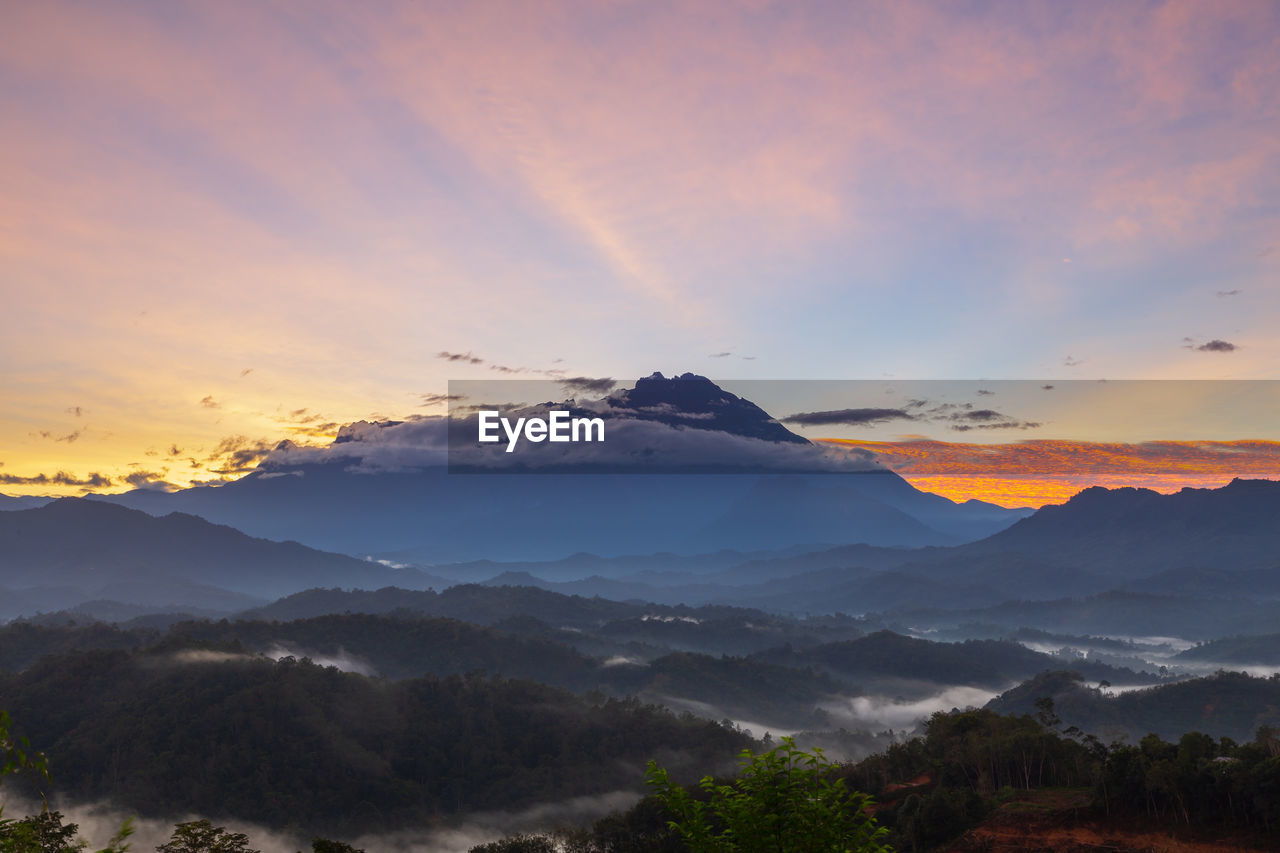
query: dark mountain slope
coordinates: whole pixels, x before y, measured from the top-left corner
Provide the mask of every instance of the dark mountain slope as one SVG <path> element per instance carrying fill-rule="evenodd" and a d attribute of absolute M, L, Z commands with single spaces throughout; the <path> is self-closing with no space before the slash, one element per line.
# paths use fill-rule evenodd
<path fill-rule="evenodd" d="M 1084 490 L 1063 505 L 1043 507 L 1033 515 L 984 540 L 961 547 L 956 553 L 975 556 L 1005 551 L 1038 556 L 1050 561 L 1127 579 L 1189 566 L 1233 570 L 1275 567 L 1280 549 L 1280 481 L 1237 479 L 1219 489 L 1184 489 L 1170 496 L 1137 488 L 1107 489 L 1096 487 Z"/>
<path fill-rule="evenodd" d="M 1036 714 L 1036 699 L 1049 697 L 1065 726 L 1073 725 L 1106 741 L 1126 736 L 1133 744 L 1150 732 L 1174 741 L 1190 730 L 1244 742 L 1252 739 L 1260 726 L 1280 726 L 1280 679 L 1250 677 L 1242 673 L 1225 673 L 1112 695 L 1086 686 L 1077 673 L 1046 673 L 995 698 L 987 707 L 1001 714 Z"/>
<path fill-rule="evenodd" d="M 100 501 L 66 498 L 36 509 L 0 513 L 0 584 L 16 588 L 57 585 L 95 592 L 94 597 L 111 597 L 110 592 L 149 594 L 157 585 L 184 597 L 170 602 L 200 605 L 204 596 L 227 590 L 266 599 L 320 584 L 382 586 L 393 582 L 420 587 L 439 580 L 416 572 L 394 570 L 378 564 L 314 550 L 293 542 L 276 542 L 252 538 L 236 530 L 179 512 L 159 518 Z"/>

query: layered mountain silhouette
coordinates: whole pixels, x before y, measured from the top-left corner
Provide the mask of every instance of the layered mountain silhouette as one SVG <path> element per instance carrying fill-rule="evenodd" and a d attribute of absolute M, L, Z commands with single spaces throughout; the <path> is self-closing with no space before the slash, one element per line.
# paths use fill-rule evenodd
<path fill-rule="evenodd" d="M 687 373 L 670 379 L 656 373 L 589 410 L 609 420 L 609 439 L 594 451 L 592 474 L 451 474 L 444 464 L 444 420 L 360 425 L 347 430 L 323 453 L 278 452 L 246 478 L 219 487 L 198 487 L 170 494 L 141 490 L 100 499 L 159 515 L 180 510 L 272 540 L 293 539 L 323 550 L 421 564 L 474 560 L 547 560 L 585 551 L 604 556 L 669 552 L 689 554 L 727 549 L 777 549 L 795 545 L 860 543 L 912 547 L 955 544 L 988 536 L 1029 513 L 974 501 L 960 504 L 918 490 L 868 457 L 847 456 L 832 462 L 830 452 L 785 429 L 755 404 L 727 392 L 705 378 Z M 587 412 L 569 400 L 566 409 Z"/>
<path fill-rule="evenodd" d="M 1236 479 L 1220 489 L 1186 488 L 1168 495 L 1137 488 L 1108 489 L 1095 487 L 1080 492 L 1063 505 L 1046 507 L 984 541 L 966 546 L 961 552 L 968 555 L 1015 552 L 1050 560 L 1056 564 L 1103 573 L 1114 578 L 1137 578 L 1163 571 L 1190 567 L 1226 571 L 1273 568 L 1280 564 L 1280 482 Z"/>
<path fill-rule="evenodd" d="M 1237 480 L 1220 489 L 1187 489 L 1169 496 L 1142 489 L 1087 489 L 1064 504 L 1029 514 L 975 501 L 959 504 L 921 491 L 884 468 L 837 468 L 839 474 L 789 473 L 770 468 L 753 473 L 455 474 L 447 470 L 439 453 L 445 424 L 431 419 L 404 423 L 351 425 L 330 448 L 275 453 L 257 472 L 225 486 L 56 501 L 42 508 L 0 512 L 0 585 L 19 612 L 53 608 L 59 601 L 101 598 L 150 605 L 176 604 L 228 611 L 310 587 L 442 586 L 454 580 L 523 583 L 566 592 L 673 603 L 721 602 L 796 612 L 953 611 L 1005 625 L 1012 601 L 1082 600 L 1106 592 L 1097 607 L 1122 616 L 1125 598 L 1167 592 L 1169 614 L 1184 613 L 1188 600 L 1237 597 L 1263 603 L 1279 597 L 1280 482 Z M 607 399 L 608 418 L 654 427 L 637 435 L 674 455 L 688 434 L 740 450 L 744 469 L 770 453 L 809 461 L 824 451 L 782 427 L 758 407 L 693 374 L 668 379 L 656 374 Z M 428 576 L 407 565 L 434 566 Z M 1039 624 L 1029 609 L 1024 624 Z"/>
<path fill-rule="evenodd" d="M 1090 631 L 1197 636 L 1230 627 L 1231 612 L 1252 624 L 1264 624 L 1280 607 L 1280 525 L 1276 525 L 1280 482 L 1238 480 L 1220 489 L 1189 489 L 1170 495 L 1134 489 L 1091 489 L 1062 506 L 1046 507 L 1005 531 L 974 543 L 950 547 L 896 548 L 856 545 L 791 553 L 741 555 L 740 563 L 715 570 L 667 556 L 647 573 L 606 561 L 577 558 L 572 567 L 555 563 L 489 564 L 482 571 L 511 570 L 492 582 L 528 583 L 563 592 L 695 604 L 714 602 L 794 612 L 900 613 L 923 624 L 981 622 L 1010 626 L 1052 624 L 1063 631 L 1086 625 Z"/>
<path fill-rule="evenodd" d="M 788 612 L 898 613 L 903 624 L 1037 625 L 1070 632 L 1213 635 L 1273 623 L 1280 603 L 1275 577 L 1280 531 L 1267 521 L 1280 493 L 1280 482 L 1238 481 L 1217 490 L 1188 490 L 1174 495 L 1094 490 L 1061 507 L 1046 508 L 1007 531 L 967 545 L 913 549 L 860 545 L 794 552 L 723 552 L 690 558 L 673 554 L 611 559 L 582 554 L 548 564 L 483 562 L 438 566 L 437 576 L 311 549 L 294 542 L 268 542 L 181 512 L 158 517 L 99 501 L 65 498 L 38 509 L 0 513 L 0 583 L 7 617 L 101 598 L 159 607 L 240 610 L 262 600 L 313 587 L 445 587 L 458 578 L 611 598 L 697 605 L 712 602 Z M 1119 556 L 1072 550 L 1070 544 L 1091 538 L 1095 528 Z M 1108 504 L 1133 510 L 1124 527 L 1112 524 Z M 756 482 L 762 490 L 788 492 L 794 484 L 784 480 Z M 1214 551 L 1203 555 L 1197 544 L 1214 530 Z M 544 566 L 567 580 L 548 582 L 540 578 Z M 613 578 L 584 577 L 592 571 L 611 571 Z M 801 508 L 807 485 L 799 486 Z"/>
<path fill-rule="evenodd" d="M 234 529 L 179 512 L 160 517 L 99 501 L 65 498 L 39 508 L 0 513 L 0 586 L 26 599 L 61 606 L 92 599 L 123 601 L 160 607 L 179 606 L 237 610 L 311 586 L 388 586 L 425 587 L 442 581 L 411 570 L 398 570 L 347 556 L 316 551 L 294 542 L 273 542 L 250 537 Z"/>

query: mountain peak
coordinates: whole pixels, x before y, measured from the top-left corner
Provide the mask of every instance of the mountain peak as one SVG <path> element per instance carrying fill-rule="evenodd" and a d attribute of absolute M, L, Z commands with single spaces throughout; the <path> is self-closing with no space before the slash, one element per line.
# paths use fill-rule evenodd
<path fill-rule="evenodd" d="M 793 433 L 752 402 L 724 390 L 706 377 L 688 372 L 669 378 L 658 372 L 636 381 L 634 388 L 617 393 L 609 399 L 614 408 L 627 409 L 627 416 L 643 420 L 660 421 L 679 427 L 725 432 L 741 436 L 777 442 L 809 444 L 808 440 Z"/>

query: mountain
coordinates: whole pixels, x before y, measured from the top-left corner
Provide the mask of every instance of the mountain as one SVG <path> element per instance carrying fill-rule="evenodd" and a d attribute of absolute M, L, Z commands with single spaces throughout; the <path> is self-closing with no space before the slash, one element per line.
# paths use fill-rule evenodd
<path fill-rule="evenodd" d="M 16 497 L 0 494 L 0 511 L 6 511 L 36 508 L 51 502 L 52 498 L 33 496 L 24 496 Z"/>
<path fill-rule="evenodd" d="M 740 548 L 763 550 L 801 543 L 832 541 L 829 537 L 839 535 L 844 541 L 873 542 L 879 545 L 917 547 L 925 545 L 954 544 L 957 540 L 932 528 L 905 512 L 871 496 L 856 486 L 846 485 L 843 477 L 836 477 L 837 482 L 828 482 L 829 478 L 772 477 L 759 479 L 720 516 L 692 535 L 687 546 L 698 551 L 709 551 L 730 541 Z M 861 480 L 886 476 L 879 474 L 850 475 Z"/>
<path fill-rule="evenodd" d="M 449 471 L 444 450 L 463 428 L 442 418 L 393 423 L 351 425 L 326 449 L 279 448 L 254 472 L 235 482 L 168 493 L 141 490 L 98 499 L 160 515 L 178 510 L 273 540 L 293 539 L 324 550 L 424 565 L 479 560 L 553 560 L 584 551 L 604 557 L 671 552 L 685 555 L 744 546 L 774 549 L 798 545 L 864 544 L 915 547 L 971 541 L 1001 530 L 1027 513 L 972 501 L 960 504 L 920 491 L 869 457 L 820 447 L 786 429 L 757 406 L 692 373 L 670 378 L 655 374 L 587 409 L 571 401 L 557 405 L 606 418 L 608 440 L 591 450 L 591 463 L 574 469 L 588 473 L 479 473 L 474 466 Z M 533 455 L 546 446 L 522 443 Z"/>
<path fill-rule="evenodd" d="M 675 715 L 632 699 L 594 701 L 530 681 L 489 678 L 480 674 L 385 681 L 287 657 L 278 662 L 230 652 L 155 649 L 98 651 L 44 657 L 23 673 L 0 673 L 0 694 L 28 737 L 57 759 L 53 793 L 71 801 L 108 801 L 125 813 L 153 817 L 194 814 L 285 828 L 302 838 L 331 833 L 360 834 L 440 825 L 442 818 L 465 812 L 510 810 L 542 803 L 643 788 L 643 763 L 653 756 L 680 763 L 682 781 L 693 782 L 693 769 L 731 767 L 734 755 L 751 743 L 746 735 L 722 724 Z M 35 795 L 24 774 L 6 779 L 20 794 Z"/>
<path fill-rule="evenodd" d="M 1244 633 L 1262 634 L 1271 632 L 1280 621 L 1280 602 L 1173 596 L 1115 591 L 1109 591 L 1094 596 L 1051 600 L 1010 599 L 999 605 L 977 609 L 899 607 L 892 613 L 894 619 L 908 625 L 961 628 L 971 624 L 998 626 L 1011 630 L 1027 626 L 1035 626 L 1050 632 L 1097 634 L 1118 637 L 1146 638 L 1175 637 L 1194 640 Z"/>
<path fill-rule="evenodd" d="M 1273 667 L 1280 665 L 1280 634 L 1270 632 L 1269 634 L 1227 637 L 1203 643 L 1179 653 L 1174 659 L 1179 662 L 1202 663 L 1218 665 L 1247 665 Z"/>
<path fill-rule="evenodd" d="M 1024 683 L 992 700 L 986 707 L 1000 714 L 1035 714 L 1037 698 L 1050 697 L 1064 727 L 1073 725 L 1106 741 L 1127 737 L 1134 744 L 1150 732 L 1175 741 L 1187 732 L 1198 731 L 1214 737 L 1228 737 L 1240 742 L 1251 740 L 1261 726 L 1280 726 L 1280 679 L 1251 677 L 1243 673 L 1221 672 L 1211 676 L 1113 694 L 1086 685 L 1078 673 L 1050 672 Z"/>
<path fill-rule="evenodd" d="M 648 377 L 637 380 L 633 388 L 624 390 L 610 397 L 611 409 L 624 412 L 630 418 L 680 425 L 685 428 L 711 431 L 781 443 L 810 444 L 808 440 L 788 430 L 754 403 L 725 391 L 705 377 L 687 373 L 668 379 L 658 371 Z"/>
<path fill-rule="evenodd" d="M 753 655 L 751 659 L 800 668 L 810 667 L 865 686 L 879 682 L 917 681 L 941 685 L 966 685 L 978 687 L 1000 688 L 1062 665 L 1061 659 L 1028 648 L 1011 640 L 970 640 L 959 643 L 933 642 L 882 630 L 857 639 L 820 645 L 801 651 L 774 649 Z M 1089 677 L 1130 683 L 1155 681 L 1154 676 L 1081 660 L 1074 663 Z"/>
<path fill-rule="evenodd" d="M 1101 623 L 1093 617 L 1106 611 L 1130 624 L 1167 625 L 1191 615 L 1190 627 L 1222 609 L 1202 603 L 1207 599 L 1247 599 L 1253 606 L 1280 598 L 1280 481 L 1238 479 L 1219 489 L 1186 489 L 1167 495 L 1144 489 L 1086 489 L 1061 506 L 1047 506 L 984 539 L 951 547 L 900 549 L 848 546 L 754 559 L 733 570 L 743 578 L 758 578 L 767 583 L 785 578 L 797 581 L 810 572 L 830 572 L 830 588 L 805 594 L 800 583 L 774 600 L 791 609 L 816 610 L 820 600 L 849 612 L 931 606 L 953 609 L 1093 596 L 1116 592 L 1109 600 L 1097 604 L 1088 619 L 1092 630 L 1117 631 L 1124 622 Z M 898 584 L 897 601 L 864 594 L 877 586 L 892 595 L 895 587 L 887 582 L 892 577 L 915 578 L 922 588 L 913 602 Z M 1125 614 L 1121 602 L 1136 597 L 1162 599 L 1150 613 Z M 741 591 L 725 599 L 758 607 Z M 948 603 L 938 599 L 949 590 L 968 590 Z M 1027 609 L 1021 625 L 1040 625 Z M 862 597 L 867 606 L 846 604 Z M 704 579 L 721 583 L 724 574 Z"/>
<path fill-rule="evenodd" d="M 99 501 L 65 498 L 39 508 L 0 513 L 0 584 L 49 605 L 60 599 L 62 608 L 96 598 L 156 606 L 184 605 L 231 611 L 316 585 L 412 586 L 423 587 L 443 581 L 415 571 L 395 570 L 379 564 L 311 549 L 294 542 L 268 542 L 181 512 L 159 517 Z"/>
<path fill-rule="evenodd" d="M 1083 490 L 1061 506 L 1045 506 L 1031 516 L 986 539 L 959 549 L 960 553 L 977 556 L 1000 552 L 1015 552 L 1124 579 L 1138 578 L 1171 569 L 1199 567 L 1231 571 L 1275 568 L 1280 562 L 1280 481 L 1235 479 L 1220 489 L 1185 488 L 1169 496 L 1145 489 L 1095 487 Z"/>

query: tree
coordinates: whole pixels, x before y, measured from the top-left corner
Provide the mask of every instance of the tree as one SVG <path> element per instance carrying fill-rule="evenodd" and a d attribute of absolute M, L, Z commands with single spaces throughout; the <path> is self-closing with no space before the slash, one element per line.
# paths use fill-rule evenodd
<path fill-rule="evenodd" d="M 517 835 L 492 842 L 479 845 L 471 848 L 469 853 L 555 853 L 557 848 L 554 842 L 545 836 L 525 835 Z"/>
<path fill-rule="evenodd" d="M 214 827 L 208 819 L 199 820 L 176 824 L 169 841 L 156 847 L 157 853 L 261 853 L 259 851 L 248 847 L 248 837 L 241 833 L 229 833 L 223 827 Z"/>
<path fill-rule="evenodd" d="M 15 820 L 0 820 L 0 849 L 6 853 L 80 853 L 87 845 L 84 840 L 76 838 L 78 824 L 63 824 L 63 815 L 58 811 L 50 811 L 46 809 L 42 813 Z"/>
<path fill-rule="evenodd" d="M 27 738 L 14 738 L 11 733 L 12 720 L 6 711 L 0 710 L 0 777 L 25 772 L 49 778 L 45 755 L 41 752 L 33 751 Z"/>
<path fill-rule="evenodd" d="M 675 819 L 669 823 L 694 853 L 856 853 L 878 853 L 889 850 L 880 841 L 887 833 L 868 813 L 870 797 L 846 790 L 843 779 L 832 780 L 832 766 L 819 748 L 808 754 L 796 747 L 793 738 L 784 737 L 778 747 L 756 755 L 745 749 L 741 755 L 739 776 L 731 784 L 717 784 L 711 776 L 704 777 L 698 786 L 709 798 L 705 802 L 671 781 L 666 770 L 649 761 L 646 780 Z"/>
<path fill-rule="evenodd" d="M 3 818 L 3 806 L 0 804 L 0 853 L 79 853 L 87 847 L 87 842 L 77 837 L 78 824 L 62 824 L 63 816 L 59 811 L 49 811 L 47 803 L 40 814 L 16 820 Z M 33 751 L 26 737 L 14 739 L 11 733 L 12 719 L 6 711 L 0 711 L 0 777 L 27 772 L 50 779 L 44 753 Z M 126 819 L 106 847 L 96 853 L 127 853 L 129 845 L 127 840 L 133 831 L 131 819 Z"/>

